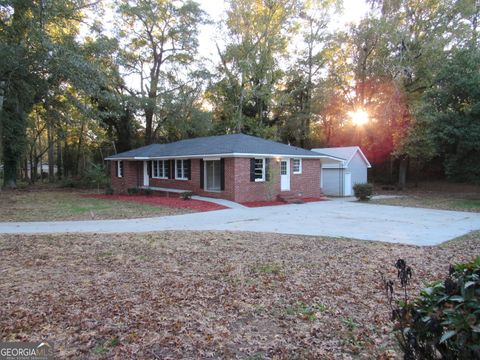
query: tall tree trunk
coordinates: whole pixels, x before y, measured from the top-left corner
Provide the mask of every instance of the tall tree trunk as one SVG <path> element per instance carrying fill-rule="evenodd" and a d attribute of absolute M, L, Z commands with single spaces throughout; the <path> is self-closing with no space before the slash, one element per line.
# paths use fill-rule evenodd
<path fill-rule="evenodd" d="M 399 167 L 399 176 L 398 187 L 400 190 L 404 190 L 406 186 L 407 171 L 408 165 L 408 158 L 406 155 L 401 157 Z"/>
<path fill-rule="evenodd" d="M 61 140 L 60 142 L 58 138 L 57 140 L 57 179 L 60 180 L 62 179 L 62 173 L 63 175 L 62 168 L 62 160 L 63 162 L 62 155 L 62 151 Z"/>
<path fill-rule="evenodd" d="M 54 166 L 55 165 L 54 158 L 54 151 L 53 136 L 53 132 L 52 125 L 49 120 L 47 127 L 48 150 L 48 178 L 50 183 L 52 183 L 55 181 Z"/>

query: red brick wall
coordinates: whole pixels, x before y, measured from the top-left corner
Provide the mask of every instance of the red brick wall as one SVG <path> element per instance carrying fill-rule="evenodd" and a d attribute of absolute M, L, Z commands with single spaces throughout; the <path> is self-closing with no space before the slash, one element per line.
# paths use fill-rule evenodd
<path fill-rule="evenodd" d="M 198 195 L 227 199 L 238 202 L 258 201 L 275 199 L 280 192 L 280 162 L 274 159 L 270 159 L 270 175 L 273 183 L 250 181 L 250 158 L 225 158 L 225 190 L 221 192 L 208 192 L 200 188 L 200 159 L 191 159 L 191 180 L 161 179 L 150 178 L 150 186 L 189 190 Z M 302 159 L 302 174 L 293 174 L 293 161 L 290 159 L 291 192 L 304 197 L 320 197 L 320 160 Z M 111 161 L 112 186 L 117 193 L 125 193 L 129 187 L 143 186 L 143 161 L 124 161 L 124 178 L 116 177 L 117 161 Z"/>
<path fill-rule="evenodd" d="M 179 189 L 192 191 L 196 195 L 206 196 L 218 198 L 222 198 L 234 201 L 233 190 L 234 189 L 233 182 L 233 158 L 225 158 L 224 162 L 225 170 L 225 191 L 219 192 L 208 192 L 200 188 L 200 159 L 191 159 L 191 180 L 161 179 L 150 178 L 150 186 L 157 187 L 161 187 Z"/>
<path fill-rule="evenodd" d="M 110 171 L 111 177 L 112 187 L 116 193 L 126 193 L 128 188 L 136 187 L 143 184 L 143 177 L 139 177 L 140 174 L 143 174 L 143 162 L 131 161 L 127 161 L 123 160 L 124 172 L 123 177 L 117 177 L 117 161 L 110 161 Z"/>
<path fill-rule="evenodd" d="M 320 188 L 320 171 L 321 167 L 320 160 L 316 159 L 302 159 L 302 174 L 293 174 L 293 160 L 290 161 L 291 185 L 291 191 L 297 195 L 303 197 L 320 197 L 321 193 Z"/>

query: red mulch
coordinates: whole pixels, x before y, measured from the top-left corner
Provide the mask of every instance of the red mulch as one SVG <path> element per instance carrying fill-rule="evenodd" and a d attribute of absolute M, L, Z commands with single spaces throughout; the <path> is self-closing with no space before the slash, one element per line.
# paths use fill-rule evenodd
<path fill-rule="evenodd" d="M 201 212 L 227 209 L 228 207 L 205 201 L 191 199 L 187 200 L 175 197 L 148 196 L 144 195 L 111 195 L 89 194 L 83 196 L 87 197 L 107 200 L 124 201 L 128 201 L 158 206 L 177 208 L 183 208 Z"/>
<path fill-rule="evenodd" d="M 288 204 L 282 201 L 274 200 L 270 200 L 272 201 L 253 201 L 240 203 L 245 206 L 253 208 L 255 207 L 274 206 L 280 205 L 284 205 Z M 324 201 L 328 199 L 324 198 L 302 198 L 300 199 L 304 202 L 309 202 Z"/>

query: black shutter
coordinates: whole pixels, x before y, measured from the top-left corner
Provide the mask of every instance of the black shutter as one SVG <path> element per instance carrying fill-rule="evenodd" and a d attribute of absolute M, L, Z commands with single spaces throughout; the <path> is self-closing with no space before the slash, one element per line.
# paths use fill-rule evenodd
<path fill-rule="evenodd" d="M 221 158 L 220 163 L 220 187 L 223 192 L 225 189 L 225 159 L 223 158 Z"/>
<path fill-rule="evenodd" d="M 170 172 L 169 177 L 170 179 L 174 179 L 175 177 L 175 160 L 170 160 Z"/>
<path fill-rule="evenodd" d="M 255 159 L 253 158 L 251 159 L 250 160 L 250 181 L 255 181 Z"/>
<path fill-rule="evenodd" d="M 119 175 L 118 168 L 119 170 L 119 161 L 113 162 L 115 165 L 115 172 L 117 178 Z"/>
<path fill-rule="evenodd" d="M 202 159 L 200 159 L 200 188 L 203 189 L 204 189 L 204 160 Z"/>
<path fill-rule="evenodd" d="M 189 180 L 191 180 L 191 161 L 189 158 L 188 160 L 184 160 L 184 177 L 185 177 Z"/>
<path fill-rule="evenodd" d="M 152 178 L 152 161 L 147 161 L 147 173 L 149 178 Z"/>
<path fill-rule="evenodd" d="M 270 180 L 270 160 L 271 159 L 267 158 L 265 160 L 265 180 L 268 181 Z"/>

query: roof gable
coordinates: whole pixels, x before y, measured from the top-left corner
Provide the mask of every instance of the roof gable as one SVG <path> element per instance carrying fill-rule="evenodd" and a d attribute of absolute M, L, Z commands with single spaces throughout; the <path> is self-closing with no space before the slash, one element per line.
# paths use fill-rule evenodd
<path fill-rule="evenodd" d="M 348 147 L 340 147 L 322 148 L 318 148 L 312 149 L 312 151 L 344 159 L 345 161 L 345 166 L 346 168 L 357 153 L 358 153 L 368 168 L 371 168 L 371 165 L 366 157 L 362 151 L 359 146 L 352 146 Z"/>

